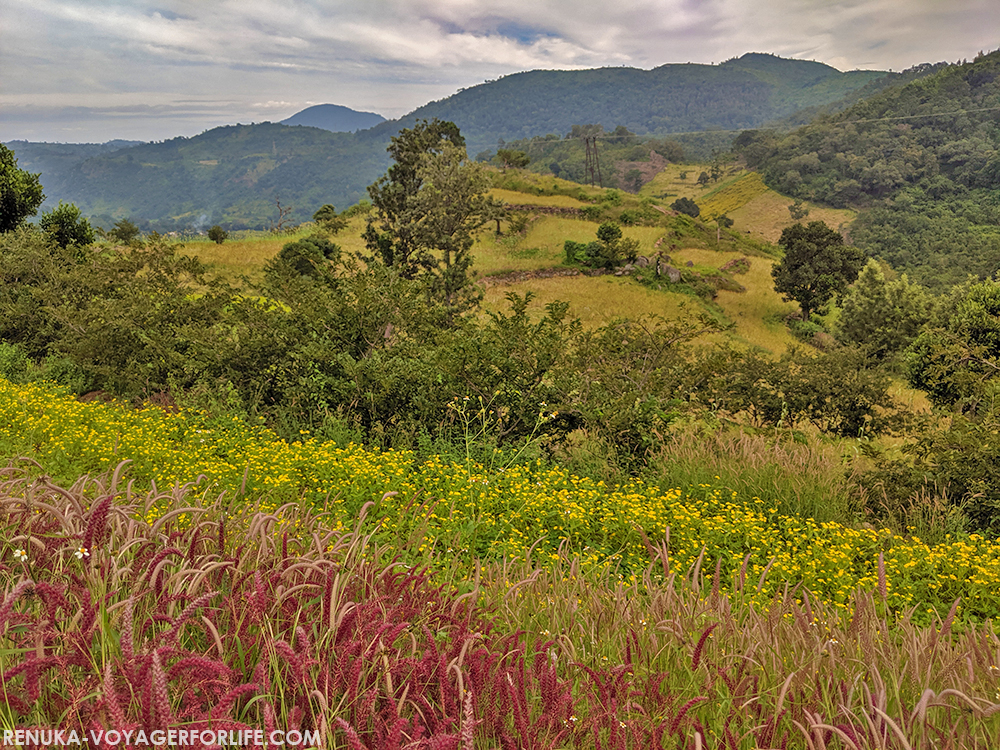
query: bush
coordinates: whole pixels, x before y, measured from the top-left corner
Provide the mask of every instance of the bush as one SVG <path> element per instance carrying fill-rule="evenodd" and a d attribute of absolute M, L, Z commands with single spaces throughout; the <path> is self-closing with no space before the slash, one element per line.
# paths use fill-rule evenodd
<path fill-rule="evenodd" d="M 15 383 L 21 383 L 25 381 L 30 363 L 28 356 L 22 348 L 14 344 L 0 342 L 0 377 Z"/>
<path fill-rule="evenodd" d="M 65 248 L 72 246 L 82 247 L 95 242 L 95 233 L 88 220 L 82 216 L 79 208 L 72 204 L 67 204 L 60 201 L 58 207 L 49 212 L 44 212 L 39 222 L 40 228 L 59 246 Z"/>
<path fill-rule="evenodd" d="M 218 244 L 223 244 L 228 237 L 228 232 L 222 229 L 222 227 L 218 225 L 213 225 L 208 231 L 208 235 L 209 239 Z"/>
<path fill-rule="evenodd" d="M 686 197 L 680 197 L 671 204 L 671 209 L 683 214 L 696 218 L 700 215 L 700 208 L 694 201 Z"/>

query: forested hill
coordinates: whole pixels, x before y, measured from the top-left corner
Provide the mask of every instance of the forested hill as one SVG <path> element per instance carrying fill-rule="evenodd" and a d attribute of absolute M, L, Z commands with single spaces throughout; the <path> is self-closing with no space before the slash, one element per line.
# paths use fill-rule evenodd
<path fill-rule="evenodd" d="M 312 127 L 296 127 L 265 123 L 219 127 L 191 138 L 179 138 L 122 149 L 42 172 L 42 182 L 50 205 L 60 199 L 75 203 L 83 212 L 109 227 L 116 218 L 129 217 L 163 231 L 190 226 L 206 228 L 215 222 L 231 227 L 265 228 L 278 217 L 276 201 L 293 210 L 287 218 L 292 224 L 308 220 L 326 202 L 343 208 L 364 196 L 367 185 L 386 169 L 389 162 L 384 143 L 357 139 L 350 133 L 337 133 Z"/>
<path fill-rule="evenodd" d="M 353 132 L 373 127 L 385 121 L 384 117 L 375 113 L 357 111 L 340 105 L 328 104 L 322 104 L 309 107 L 284 120 L 279 124 L 314 127 L 336 132 Z"/>
<path fill-rule="evenodd" d="M 806 106 L 831 105 L 863 87 L 888 85 L 896 78 L 876 71 L 840 72 L 824 64 L 750 53 L 716 66 L 687 64 L 667 65 L 648 71 L 626 68 L 579 71 L 538 71 L 523 73 L 461 91 L 450 98 L 423 106 L 401 120 L 389 121 L 357 133 L 335 133 L 312 127 L 291 127 L 268 123 L 215 128 L 198 136 L 111 150 L 106 145 L 90 149 L 63 144 L 24 144 L 13 149 L 24 167 L 41 173 L 49 208 L 60 200 L 71 202 L 106 227 L 124 216 L 164 231 L 187 226 L 266 227 L 277 217 L 276 199 L 295 210 L 288 221 L 302 222 L 326 202 L 342 208 L 366 196 L 365 190 L 388 166 L 388 139 L 420 118 L 452 120 L 461 128 L 471 156 L 496 147 L 498 139 L 515 140 L 524 136 L 565 135 L 576 125 L 601 124 L 609 132 L 619 125 L 638 135 L 700 130 L 725 132 L 722 148 L 728 146 L 729 131 L 755 127 Z"/>
<path fill-rule="evenodd" d="M 385 123 L 368 132 L 378 135 L 411 125 L 417 118 L 450 120 L 458 124 L 467 140 L 470 154 L 496 147 L 498 139 L 513 140 L 551 133 L 566 134 L 574 124 L 602 124 L 608 131 L 621 124 L 636 134 L 665 134 L 698 130 L 737 130 L 758 127 L 803 108 L 835 102 L 887 73 L 878 71 L 841 72 L 822 63 L 781 58 L 773 55 L 753 53 L 717 65 L 669 64 L 649 70 L 622 67 L 574 71 L 534 71 L 515 74 L 466 89 L 450 97 L 423 105 L 401 121 Z"/>
<path fill-rule="evenodd" d="M 964 64 L 949 66 L 933 74 L 866 99 L 836 115 L 823 117 L 784 136 L 768 131 L 742 134 L 735 144 L 750 166 L 762 169 L 769 185 L 783 193 L 839 207 L 855 207 L 862 211 L 852 228 L 852 240 L 873 256 L 879 256 L 922 282 L 940 288 L 963 280 L 969 272 L 985 278 L 1000 268 L 1000 50 Z"/>

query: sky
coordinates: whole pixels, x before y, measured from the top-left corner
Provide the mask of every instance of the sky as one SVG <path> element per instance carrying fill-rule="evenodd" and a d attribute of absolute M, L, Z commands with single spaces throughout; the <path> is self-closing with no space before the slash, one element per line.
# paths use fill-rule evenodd
<path fill-rule="evenodd" d="M 625 66 L 648 69 L 672 62 L 718 63 L 751 51 L 823 62 L 839 69 L 901 70 L 923 62 L 956 62 L 1000 47 L 1000 2 L 996 0 L 561 0 L 145 0 L 0 0 L 0 143 L 15 140 L 59 142 L 103 142 L 113 139 L 156 140 L 195 135 L 218 125 L 282 120 L 309 106 L 328 102 L 394 118 L 467 87 L 523 70 Z"/>

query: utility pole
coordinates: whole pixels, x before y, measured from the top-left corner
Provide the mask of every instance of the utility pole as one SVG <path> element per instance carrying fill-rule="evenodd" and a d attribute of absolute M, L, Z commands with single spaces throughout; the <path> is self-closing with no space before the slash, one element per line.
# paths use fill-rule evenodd
<path fill-rule="evenodd" d="M 595 173 L 598 186 L 603 187 L 603 181 L 601 175 L 596 136 L 585 136 L 586 158 L 585 168 L 590 177 L 590 184 L 593 186 L 595 182 Z"/>

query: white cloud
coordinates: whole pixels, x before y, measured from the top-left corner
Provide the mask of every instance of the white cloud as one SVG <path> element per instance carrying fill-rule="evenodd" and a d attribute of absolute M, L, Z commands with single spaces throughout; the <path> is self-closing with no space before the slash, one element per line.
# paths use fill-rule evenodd
<path fill-rule="evenodd" d="M 728 0 L 552 0 L 228 0 L 5 0 L 0 11 L 0 66 L 5 72 L 0 96 L 0 140 L 21 137 L 33 111 L 37 112 L 33 133 L 44 132 L 46 119 L 61 106 L 84 107 L 95 136 L 107 108 L 147 104 L 156 108 L 156 116 L 135 116 L 134 130 L 148 129 L 151 139 L 195 132 L 226 122 L 245 121 L 265 113 L 279 120 L 314 102 L 332 102 L 393 117 L 486 79 L 535 68 L 560 69 L 625 65 L 647 68 L 671 62 L 718 62 L 751 50 L 819 60 L 840 68 L 901 69 L 920 62 L 959 59 L 996 46 L 1000 24 L 1000 4 L 990 0 Z M 206 102 L 201 115 L 180 104 L 187 99 Z"/>

